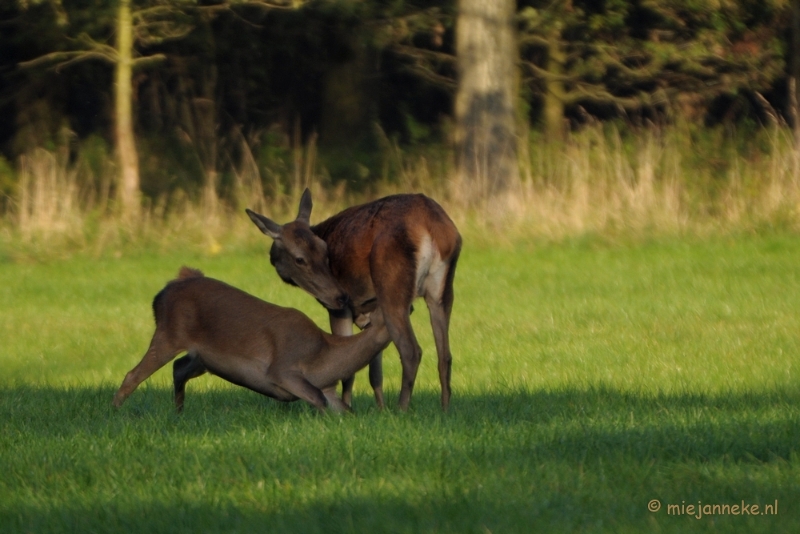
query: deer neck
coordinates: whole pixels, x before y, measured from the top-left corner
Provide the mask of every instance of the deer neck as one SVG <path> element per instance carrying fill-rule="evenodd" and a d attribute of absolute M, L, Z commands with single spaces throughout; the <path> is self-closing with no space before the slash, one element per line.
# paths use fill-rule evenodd
<path fill-rule="evenodd" d="M 326 374 L 340 378 L 351 376 L 368 364 L 376 354 L 385 348 L 391 340 L 387 327 L 383 325 L 379 327 L 373 326 L 353 336 L 343 336 L 325 335 L 328 342 L 328 350 L 324 359 Z"/>

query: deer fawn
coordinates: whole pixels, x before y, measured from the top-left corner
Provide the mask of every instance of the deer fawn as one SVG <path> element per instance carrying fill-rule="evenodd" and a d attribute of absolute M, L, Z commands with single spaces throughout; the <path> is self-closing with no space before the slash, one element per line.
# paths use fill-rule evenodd
<path fill-rule="evenodd" d="M 176 280 L 169 282 L 153 301 L 156 329 L 149 347 L 141 362 L 127 374 L 113 401 L 114 407 L 119 407 L 137 386 L 184 350 L 187 354 L 173 364 L 174 398 L 178 412 L 183 408 L 186 381 L 208 372 L 249 389 L 281 401 L 305 400 L 323 412 L 327 406 L 339 412 L 350 408 L 336 396 L 336 384 L 364 367 L 390 343 L 390 336 L 379 311 L 370 315 L 371 326 L 356 336 L 344 337 L 327 334 L 300 311 L 273 305 L 220 281 L 205 277 L 200 271 L 183 267 Z"/>

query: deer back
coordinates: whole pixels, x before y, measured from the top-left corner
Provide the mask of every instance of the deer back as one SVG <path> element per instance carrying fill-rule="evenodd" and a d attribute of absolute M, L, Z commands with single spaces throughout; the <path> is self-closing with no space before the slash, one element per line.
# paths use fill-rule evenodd
<path fill-rule="evenodd" d="M 286 363 L 301 360 L 320 351 L 325 342 L 321 331 L 307 316 L 295 309 L 282 307 L 271 304 L 218 280 L 204 277 L 194 277 L 170 282 L 156 297 L 153 304 L 157 327 L 164 332 L 172 345 L 185 350 L 196 349 L 208 355 L 243 357 L 272 363 L 277 355 Z"/>

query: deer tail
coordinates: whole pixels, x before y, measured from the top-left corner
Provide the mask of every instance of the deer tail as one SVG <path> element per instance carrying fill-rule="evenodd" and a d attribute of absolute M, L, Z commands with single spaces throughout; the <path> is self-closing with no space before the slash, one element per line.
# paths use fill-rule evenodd
<path fill-rule="evenodd" d="M 192 278 L 197 278 L 205 276 L 200 270 L 192 268 L 186 266 L 182 266 L 177 276 L 177 280 L 182 280 Z"/>

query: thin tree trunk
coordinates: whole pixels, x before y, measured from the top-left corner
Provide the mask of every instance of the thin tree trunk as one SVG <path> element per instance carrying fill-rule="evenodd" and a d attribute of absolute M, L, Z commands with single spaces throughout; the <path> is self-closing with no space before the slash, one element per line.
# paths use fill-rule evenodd
<path fill-rule="evenodd" d="M 800 94 L 800 89 L 797 82 L 800 77 L 800 0 L 792 0 L 792 49 L 790 54 L 792 59 L 791 66 L 789 91 L 790 111 L 792 115 L 796 157 L 800 156 L 800 118 L 797 107 Z"/>
<path fill-rule="evenodd" d="M 545 136 L 548 141 L 560 141 L 564 139 L 565 131 L 564 125 L 565 95 L 564 82 L 559 78 L 563 75 L 565 59 L 565 55 L 561 47 L 561 34 L 560 29 L 556 29 L 550 36 L 549 41 L 547 65 L 546 70 L 554 78 L 546 80 L 546 89 L 544 97 L 544 116 Z"/>
<path fill-rule="evenodd" d="M 470 184 L 468 194 L 473 202 L 503 191 L 519 181 L 519 170 L 517 158 L 517 137 L 515 125 L 516 75 L 518 51 L 513 23 L 515 0 L 459 0 L 459 11 L 456 29 L 456 50 L 458 59 L 459 81 L 455 104 L 456 131 L 455 136 L 458 172 L 462 182 Z"/>
<path fill-rule="evenodd" d="M 133 128 L 132 105 L 132 73 L 133 27 L 130 4 L 130 0 L 120 0 L 117 25 L 117 50 L 118 56 L 115 68 L 115 83 L 114 87 L 115 109 L 115 126 L 116 148 L 120 179 L 119 192 L 123 214 L 127 216 L 138 214 L 140 207 L 140 190 L 139 165 Z"/>

